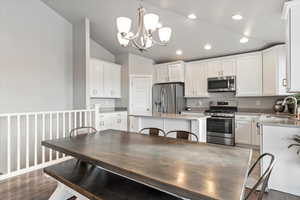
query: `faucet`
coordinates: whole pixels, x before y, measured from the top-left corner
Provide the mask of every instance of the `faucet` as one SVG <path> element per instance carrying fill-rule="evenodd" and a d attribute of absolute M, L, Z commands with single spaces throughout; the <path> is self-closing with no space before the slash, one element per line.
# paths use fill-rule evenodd
<path fill-rule="evenodd" d="M 298 102 L 297 98 L 296 98 L 293 96 L 289 96 L 285 98 L 282 104 L 284 107 L 287 103 L 287 100 L 290 99 L 292 99 L 294 103 L 294 114 L 297 115 L 297 108 Z"/>

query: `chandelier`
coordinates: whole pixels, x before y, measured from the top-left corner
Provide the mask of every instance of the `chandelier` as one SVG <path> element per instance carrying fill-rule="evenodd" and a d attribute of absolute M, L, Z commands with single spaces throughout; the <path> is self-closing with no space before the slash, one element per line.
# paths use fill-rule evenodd
<path fill-rule="evenodd" d="M 152 47 L 156 44 L 166 46 L 170 40 L 172 32 L 171 28 L 167 27 L 163 27 L 159 21 L 159 16 L 155 14 L 151 13 L 146 13 L 146 9 L 141 6 L 138 10 L 138 27 L 136 33 L 131 32 L 132 20 L 126 17 L 120 17 L 116 19 L 118 32 L 117 37 L 118 41 L 122 47 L 126 47 L 131 46 L 136 48 L 141 51 L 144 51 Z M 154 39 L 154 32 L 158 32 L 159 41 Z"/>

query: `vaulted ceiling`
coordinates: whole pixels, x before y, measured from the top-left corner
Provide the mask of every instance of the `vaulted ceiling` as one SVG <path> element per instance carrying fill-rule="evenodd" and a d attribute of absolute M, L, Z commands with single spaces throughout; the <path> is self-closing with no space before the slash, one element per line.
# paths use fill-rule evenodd
<path fill-rule="evenodd" d="M 282 8 L 285 0 L 178 0 L 144 0 L 142 4 L 148 11 L 159 15 L 163 25 L 171 27 L 173 31 L 172 39 L 168 46 L 156 46 L 143 53 L 131 48 L 122 48 L 118 43 L 116 36 L 117 31 L 115 19 L 120 16 L 125 16 L 135 20 L 140 1 L 136 0 L 41 0 L 67 19 L 72 23 L 76 22 L 85 17 L 89 18 L 91 22 L 91 37 L 115 55 L 126 52 L 130 52 L 142 55 L 153 59 L 158 62 L 168 61 L 181 59 L 184 60 L 192 60 L 233 54 L 261 49 L 276 43 L 282 43 L 285 39 L 284 22 L 281 18 Z M 239 41 L 245 33 L 249 36 L 249 42 L 242 45 Z M 240 21 L 234 21 L 231 17 L 235 14 L 240 14 L 245 18 Z M 197 14 L 197 20 L 191 20 L 186 17 L 191 13 Z M 212 49 L 208 51 L 203 48 L 206 43 L 212 44 Z M 175 52 L 180 48 L 184 53 L 179 57 Z"/>

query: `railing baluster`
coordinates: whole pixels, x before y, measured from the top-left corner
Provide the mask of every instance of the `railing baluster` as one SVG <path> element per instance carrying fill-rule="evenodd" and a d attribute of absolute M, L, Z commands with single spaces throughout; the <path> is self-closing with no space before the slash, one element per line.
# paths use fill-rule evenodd
<path fill-rule="evenodd" d="M 57 112 L 57 116 L 56 127 L 56 139 L 59 139 L 59 112 Z M 56 159 L 60 158 L 59 157 L 59 153 L 60 152 L 56 151 Z"/>
<path fill-rule="evenodd" d="M 78 112 L 74 111 L 74 128 L 78 127 L 77 126 L 77 113 Z M 75 134 L 77 137 L 77 131 L 76 129 Z"/>
<path fill-rule="evenodd" d="M 87 111 L 84 112 L 85 117 L 83 118 L 85 118 L 84 121 L 84 126 L 88 126 L 88 125 L 87 121 L 88 123 L 87 119 L 88 121 L 87 116 Z"/>
<path fill-rule="evenodd" d="M 53 132 L 52 134 L 53 126 L 52 128 L 53 124 L 52 125 L 53 120 L 52 117 L 53 117 L 52 113 L 49 113 L 50 121 L 49 132 L 50 132 L 49 136 L 50 134 L 50 138 L 48 139 L 52 140 L 52 136 Z M 52 150 L 50 147 L 49 154 L 50 152 L 49 159 L 51 162 L 52 160 Z"/>
<path fill-rule="evenodd" d="M 29 114 L 27 114 L 26 117 L 26 168 L 29 168 Z"/>
<path fill-rule="evenodd" d="M 62 118 L 63 122 L 63 138 L 67 137 L 66 136 L 66 128 L 65 119 L 66 121 L 65 117 L 66 113 L 64 111 L 63 114 L 63 120 Z M 65 155 L 63 152 L 62 157 L 65 157 Z"/>
<path fill-rule="evenodd" d="M 20 141 L 20 115 L 17 115 L 17 170 L 20 170 L 21 166 L 21 162 L 20 158 L 21 160 L 20 156 L 21 152 Z"/>
<path fill-rule="evenodd" d="M 93 124 L 92 126 L 92 113 L 93 112 L 89 111 L 89 126 L 95 127 L 94 126 Z"/>
<path fill-rule="evenodd" d="M 82 112 L 79 112 L 79 119 L 80 123 L 79 121 L 79 127 L 83 126 L 82 119 Z"/>
<path fill-rule="evenodd" d="M 34 133 L 34 164 L 37 165 L 37 126 L 38 128 L 37 123 L 37 114 L 35 114 L 34 119 L 35 126 L 34 130 L 35 128 Z"/>
<path fill-rule="evenodd" d="M 42 139 L 44 142 L 45 138 L 45 134 L 46 130 L 44 129 L 46 129 L 45 124 L 45 113 L 43 113 L 42 116 Z M 46 147 L 42 146 L 42 163 L 46 162 L 45 161 L 45 148 Z"/>
<path fill-rule="evenodd" d="M 10 174 L 11 170 L 11 119 L 9 115 L 7 118 L 7 173 Z"/>
<path fill-rule="evenodd" d="M 70 133 L 70 132 L 72 129 L 71 122 L 72 124 L 71 117 L 72 119 L 72 114 L 70 111 L 68 114 L 69 118 L 69 122 L 68 125 L 69 129 L 68 134 L 71 134 Z M 71 135 L 69 135 L 69 136 L 70 136 Z"/>

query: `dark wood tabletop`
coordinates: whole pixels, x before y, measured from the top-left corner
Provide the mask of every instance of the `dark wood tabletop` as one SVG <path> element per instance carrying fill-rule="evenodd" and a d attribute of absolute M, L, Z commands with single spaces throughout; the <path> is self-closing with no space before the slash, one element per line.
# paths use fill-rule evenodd
<path fill-rule="evenodd" d="M 76 137 L 59 139 L 48 141 L 43 141 L 42 145 L 63 153 L 70 155 L 101 167 L 109 171 L 136 181 L 160 190 L 190 199 L 209 199 L 238 200 L 242 199 L 246 178 L 251 156 L 251 150 L 225 146 L 201 143 L 195 143 L 171 138 L 161 137 L 152 137 L 140 134 L 110 130 L 90 135 L 81 135 Z"/>

